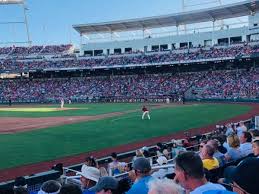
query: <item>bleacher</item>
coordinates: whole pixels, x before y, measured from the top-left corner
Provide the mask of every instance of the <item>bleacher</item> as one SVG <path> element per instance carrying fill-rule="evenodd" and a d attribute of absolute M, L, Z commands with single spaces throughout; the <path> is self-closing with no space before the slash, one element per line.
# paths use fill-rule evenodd
<path fill-rule="evenodd" d="M 50 168 L 50 171 L 36 174 L 29 176 L 25 176 L 28 186 L 28 190 L 33 192 L 38 191 L 42 183 L 48 180 L 58 180 L 65 184 L 69 183 L 76 184 L 80 184 L 79 178 L 81 177 L 76 174 L 81 171 L 82 166 L 85 163 L 76 164 L 71 166 L 63 167 L 63 164 L 60 163 Z M 225 132 L 225 127 L 221 126 L 216 128 L 212 132 L 204 134 L 198 134 L 194 136 L 190 137 L 190 134 L 186 133 L 186 140 L 172 140 L 174 141 L 160 143 L 159 146 L 169 149 L 173 148 L 175 142 L 180 141 L 184 142 L 187 140 L 191 146 L 185 147 L 187 151 L 193 151 L 198 152 L 199 147 L 199 143 L 205 139 L 209 139 Z M 142 149 L 148 149 L 149 153 L 149 159 L 152 165 L 152 169 L 154 170 L 165 168 L 165 169 L 169 168 L 174 169 L 174 158 L 168 159 L 168 164 L 164 165 L 157 165 L 156 159 L 158 158 L 157 153 L 158 149 L 157 145 L 153 145 Z M 234 161 L 228 162 L 223 166 L 209 171 L 205 171 L 206 178 L 212 182 L 217 182 L 218 178 L 223 177 L 224 169 L 230 166 L 236 165 L 246 157 Z M 131 169 L 132 161 L 131 159 L 136 155 L 136 149 L 128 152 L 123 153 L 119 153 L 117 159 L 120 161 L 127 161 L 130 170 Z M 107 157 L 96 159 L 99 167 L 106 167 L 112 161 L 110 156 Z M 128 171 L 113 175 L 116 178 L 120 180 L 124 179 L 128 179 Z M 13 181 L 3 182 L 0 184 L 0 188 L 13 187 L 14 183 L 14 179 Z M 251 119 L 246 121 L 245 120 L 245 125 L 251 127 L 253 124 Z M 170 174 L 166 175 L 166 177 L 171 178 L 175 177 L 173 170 Z M 253 156 L 248 156 L 249 157 Z"/>

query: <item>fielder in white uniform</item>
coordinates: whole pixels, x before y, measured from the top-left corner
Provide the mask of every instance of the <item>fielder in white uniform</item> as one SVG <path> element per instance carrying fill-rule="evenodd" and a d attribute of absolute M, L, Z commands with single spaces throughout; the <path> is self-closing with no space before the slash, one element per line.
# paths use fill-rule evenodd
<path fill-rule="evenodd" d="M 61 98 L 61 109 L 65 108 L 64 107 L 64 100 L 65 99 Z"/>
<path fill-rule="evenodd" d="M 142 116 L 142 120 L 144 120 L 146 114 L 148 116 L 146 117 L 150 120 L 149 110 L 148 110 L 144 105 L 142 109 L 143 113 Z"/>

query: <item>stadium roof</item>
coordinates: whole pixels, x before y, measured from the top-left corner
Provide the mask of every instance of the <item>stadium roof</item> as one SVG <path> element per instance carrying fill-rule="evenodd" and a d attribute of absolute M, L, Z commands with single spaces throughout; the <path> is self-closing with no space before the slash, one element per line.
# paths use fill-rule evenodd
<path fill-rule="evenodd" d="M 198 23 L 226 19 L 237 17 L 247 16 L 254 12 L 259 11 L 259 0 L 254 0 L 252 1 L 249 0 L 241 2 L 220 6 L 212 8 L 203 9 L 194 11 L 184 12 L 173 14 L 151 17 L 142 18 L 126 20 L 114 21 L 110 22 L 98 23 L 85 24 L 73 25 L 74 29 L 81 34 L 89 34 L 104 33 L 115 32 L 130 31 L 146 29 L 165 27 L 181 25 L 186 24 Z"/>
<path fill-rule="evenodd" d="M 23 4 L 24 2 L 24 0 L 0 0 L 0 5 L 3 4 Z"/>

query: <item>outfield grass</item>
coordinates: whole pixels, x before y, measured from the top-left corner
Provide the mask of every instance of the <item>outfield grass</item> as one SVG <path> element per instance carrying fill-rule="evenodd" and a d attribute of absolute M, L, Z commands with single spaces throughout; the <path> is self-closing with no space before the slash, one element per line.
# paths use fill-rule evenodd
<path fill-rule="evenodd" d="M 107 103 L 105 104 L 77 104 L 65 105 L 65 108 L 77 108 L 74 110 L 62 110 L 64 111 L 57 110 L 61 107 L 58 105 L 51 105 L 46 107 L 46 106 L 42 105 L 37 107 L 29 106 L 28 107 L 20 106 L 13 108 L 11 106 L 11 111 L 8 111 L 8 107 L 6 108 L 0 107 L 0 117 L 28 117 L 32 118 L 45 117 L 49 117 L 70 116 L 89 116 L 103 114 L 113 112 L 119 112 L 129 110 L 133 110 L 140 109 L 142 105 L 135 103 L 137 104 L 129 103 L 122 104 L 116 103 L 118 104 L 111 104 Z"/>
<path fill-rule="evenodd" d="M 125 114 L 126 115 L 96 121 L 84 122 L 43 129 L 11 135 L 0 135 L 0 143 L 1 147 L 0 152 L 1 157 L 0 164 L 1 169 L 50 160 L 62 157 L 103 149 L 108 147 L 121 145 L 135 142 L 153 137 L 161 136 L 171 134 L 177 131 L 204 126 L 242 114 L 250 110 L 249 106 L 218 104 L 201 104 L 197 105 L 172 107 L 151 110 L 151 120 L 141 120 L 141 112 Z M 86 114 L 97 114 L 97 112 L 112 112 L 114 111 L 139 108 L 137 104 L 109 104 L 105 105 L 90 105 L 94 108 L 92 113 L 87 112 L 92 109 L 86 110 Z M 53 112 L 48 113 L 52 114 Z"/>

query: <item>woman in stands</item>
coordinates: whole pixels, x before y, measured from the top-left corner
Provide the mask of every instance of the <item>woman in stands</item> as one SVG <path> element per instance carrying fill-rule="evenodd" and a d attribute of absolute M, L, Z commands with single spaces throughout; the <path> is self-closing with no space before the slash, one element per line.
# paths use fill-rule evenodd
<path fill-rule="evenodd" d="M 229 148 L 226 154 L 225 153 L 225 157 L 226 161 L 231 161 L 240 159 L 242 156 L 240 148 L 240 143 L 239 138 L 236 134 L 232 134 L 227 137 L 227 142 L 229 146 Z"/>

